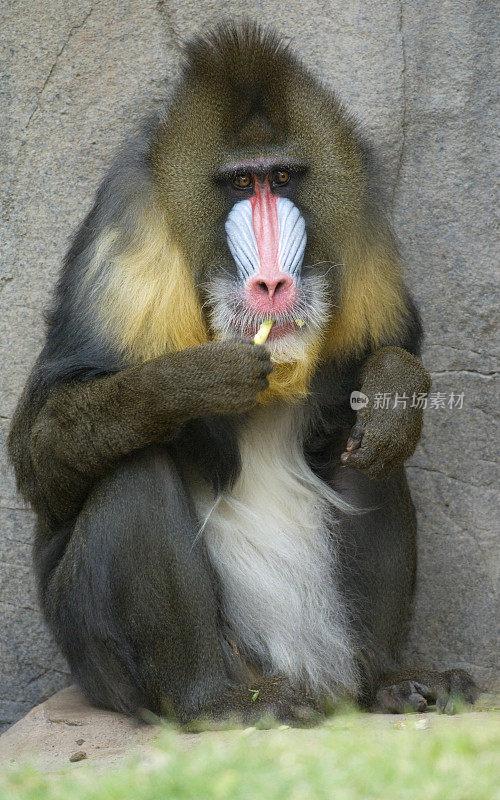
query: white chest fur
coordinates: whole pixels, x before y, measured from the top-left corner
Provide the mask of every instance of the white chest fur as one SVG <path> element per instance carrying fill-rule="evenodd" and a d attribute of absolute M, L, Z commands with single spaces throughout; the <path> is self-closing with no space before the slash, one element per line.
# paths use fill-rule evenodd
<path fill-rule="evenodd" d="M 354 690 L 356 684 L 352 642 L 347 627 L 345 609 L 335 581 L 335 548 L 331 520 L 332 506 L 342 506 L 340 498 L 311 472 L 304 459 L 302 448 L 302 413 L 295 407 L 260 407 L 251 416 L 241 433 L 239 441 L 242 465 L 241 473 L 233 489 L 220 495 L 216 501 L 207 487 L 196 482 L 192 489 L 203 531 L 209 556 L 221 582 L 225 614 L 238 639 L 264 666 L 266 672 L 286 675 L 295 684 L 316 693 L 337 689 Z"/>

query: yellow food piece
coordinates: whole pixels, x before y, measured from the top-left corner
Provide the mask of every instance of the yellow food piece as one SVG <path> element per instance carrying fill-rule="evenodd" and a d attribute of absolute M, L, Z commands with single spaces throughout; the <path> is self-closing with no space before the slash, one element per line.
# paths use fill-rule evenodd
<path fill-rule="evenodd" d="M 299 327 L 303 327 L 305 323 L 299 318 L 298 317 L 295 321 L 296 325 Z"/>
<path fill-rule="evenodd" d="M 258 331 L 253 340 L 254 345 L 263 345 L 266 341 L 268 337 L 272 327 L 274 323 L 274 320 L 265 320 L 261 325 Z"/>

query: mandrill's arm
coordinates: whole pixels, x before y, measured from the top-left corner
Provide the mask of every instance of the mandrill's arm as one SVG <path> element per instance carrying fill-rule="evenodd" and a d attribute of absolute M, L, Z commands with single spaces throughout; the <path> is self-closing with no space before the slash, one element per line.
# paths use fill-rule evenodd
<path fill-rule="evenodd" d="M 247 411 L 254 404 L 258 393 L 267 387 L 267 376 L 271 370 L 270 356 L 264 348 L 240 342 L 210 343 L 169 354 L 107 376 L 88 380 L 55 383 L 45 395 L 33 383 L 27 387 L 16 411 L 9 439 L 9 449 L 20 491 L 45 521 L 54 526 L 68 523 L 79 511 L 91 487 L 123 457 L 144 447 L 167 440 L 187 421 L 206 414 L 221 414 Z"/>
<path fill-rule="evenodd" d="M 345 452 L 340 456 L 343 464 L 357 469 L 374 479 L 386 478 L 396 467 L 401 466 L 414 451 L 420 437 L 422 425 L 422 410 L 411 406 L 412 395 L 428 392 L 431 384 L 430 376 L 419 360 L 405 349 L 390 346 L 380 348 L 368 357 L 361 370 L 360 390 L 369 398 L 368 404 L 357 412 L 357 421 L 350 433 Z M 375 395 L 390 393 L 389 408 L 376 407 Z M 399 398 L 406 396 L 406 409 L 403 401 L 395 404 L 396 392 Z"/>

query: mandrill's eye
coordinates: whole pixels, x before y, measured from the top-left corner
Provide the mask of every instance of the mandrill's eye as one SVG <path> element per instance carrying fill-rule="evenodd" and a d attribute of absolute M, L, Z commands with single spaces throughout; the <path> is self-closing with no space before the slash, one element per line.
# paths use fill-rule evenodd
<path fill-rule="evenodd" d="M 232 182 L 234 186 L 238 189 L 242 190 L 250 188 L 253 184 L 253 182 L 251 174 L 247 172 L 243 173 L 239 173 L 235 175 Z"/>
<path fill-rule="evenodd" d="M 281 169 L 273 171 L 271 176 L 272 180 L 272 184 L 274 187 L 286 185 L 290 179 L 290 174 L 287 170 Z"/>

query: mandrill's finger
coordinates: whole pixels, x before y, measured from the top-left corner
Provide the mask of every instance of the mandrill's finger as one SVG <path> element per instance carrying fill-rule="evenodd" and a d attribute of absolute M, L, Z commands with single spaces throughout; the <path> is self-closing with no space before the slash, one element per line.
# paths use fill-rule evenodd
<path fill-rule="evenodd" d="M 254 350 L 253 353 L 259 362 L 260 367 L 268 375 L 273 369 L 273 364 L 270 358 L 269 353 L 264 346 L 259 345 L 255 346 L 253 346 Z"/>
<path fill-rule="evenodd" d="M 359 449 L 361 445 L 364 433 L 364 427 L 361 423 L 357 423 L 351 431 L 346 444 L 346 450 L 341 455 L 341 460 L 344 465 L 348 464 L 350 454 Z"/>
<path fill-rule="evenodd" d="M 355 450 L 348 452 L 341 453 L 341 461 L 344 466 L 354 466 L 360 468 L 367 467 L 374 459 L 374 455 L 370 448 L 366 447 L 362 447 Z"/>
<path fill-rule="evenodd" d="M 393 466 L 383 449 L 379 447 L 374 447 L 365 437 L 362 442 L 360 447 L 356 450 L 344 453 L 341 456 L 342 465 L 346 467 L 353 468 L 362 471 L 369 477 L 375 479 L 382 477 L 382 475 L 388 473 L 392 470 Z"/>
<path fill-rule="evenodd" d="M 346 446 L 346 451 L 351 451 L 357 449 L 361 444 L 362 440 L 365 430 L 364 426 L 361 422 L 357 422 L 355 426 L 351 430 Z"/>

